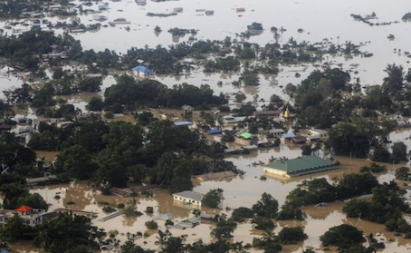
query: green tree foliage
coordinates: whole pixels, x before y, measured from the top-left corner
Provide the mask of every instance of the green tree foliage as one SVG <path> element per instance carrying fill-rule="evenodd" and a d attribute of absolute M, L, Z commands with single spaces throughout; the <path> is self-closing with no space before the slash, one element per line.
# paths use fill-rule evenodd
<path fill-rule="evenodd" d="M 86 252 L 100 249 L 97 241 L 95 240 L 101 236 L 101 235 L 97 228 L 91 225 L 91 220 L 84 216 L 80 216 L 69 214 L 60 214 L 60 216 L 56 219 L 42 223 L 39 228 L 39 232 L 34 241 L 34 244 L 42 248 L 48 252 L 53 253 L 76 252 L 79 248 L 88 249 Z"/>
<path fill-rule="evenodd" d="M 328 230 L 325 234 L 320 237 L 321 242 L 325 245 L 333 245 L 338 247 L 341 249 L 348 248 L 354 245 L 360 245 L 365 242 L 365 238 L 363 237 L 363 233 L 356 228 L 350 225 L 346 224 L 341 224 L 343 225 L 333 227 Z"/>
<path fill-rule="evenodd" d="M 122 105 L 131 106 L 142 105 L 155 106 L 178 107 L 185 105 L 197 106 L 202 105 L 220 105 L 226 103 L 224 96 L 215 96 L 213 90 L 207 85 L 202 85 L 198 87 L 184 83 L 180 85 L 176 85 L 169 89 L 164 85 L 157 81 L 148 79 L 136 82 L 134 78 L 126 75 L 123 75 L 118 78 L 117 84 L 106 89 L 105 94 L 105 106 L 111 106 L 117 103 Z"/>
<path fill-rule="evenodd" d="M 104 103 L 101 97 L 92 97 L 88 104 L 87 105 L 87 109 L 91 111 L 99 111 L 103 110 L 104 104 Z"/>
<path fill-rule="evenodd" d="M 405 220 L 402 215 L 402 211 L 408 213 L 411 211 L 408 205 L 404 201 L 402 194 L 403 194 L 395 182 L 391 182 L 390 184 L 385 183 L 373 189 L 373 196 L 371 201 L 353 200 L 349 202 L 344 206 L 343 210 L 347 215 L 349 217 L 353 217 L 360 218 L 385 225 L 389 231 L 395 231 L 401 233 L 411 233 L 411 226 Z"/>
<path fill-rule="evenodd" d="M 376 146 L 372 155 L 372 160 L 378 162 L 389 162 L 391 157 L 391 155 L 389 151 L 387 149 L 380 145 L 379 145 L 377 146 Z"/>
<path fill-rule="evenodd" d="M 255 204 L 252 206 L 252 210 L 256 213 L 257 216 L 260 216 L 270 218 L 275 218 L 277 214 L 279 205 L 278 204 L 277 200 L 273 198 L 270 194 L 264 193 L 263 193 L 260 200 Z"/>
<path fill-rule="evenodd" d="M 361 167 L 360 172 L 362 173 L 366 173 L 370 172 L 375 173 L 379 173 L 383 172 L 387 170 L 387 167 L 385 166 L 374 163 L 373 163 L 368 166 L 365 166 Z"/>
<path fill-rule="evenodd" d="M 220 204 L 222 200 L 222 196 L 221 192 L 217 189 L 211 189 L 210 191 L 206 193 L 203 197 L 202 202 L 203 205 L 208 207 L 215 208 L 219 207 Z"/>
<path fill-rule="evenodd" d="M 237 224 L 233 221 L 229 219 L 228 220 L 225 216 L 221 216 L 218 222 L 216 223 L 216 227 L 211 231 L 211 235 L 215 238 L 220 241 L 224 241 L 232 238 L 233 237 L 232 234 L 236 228 L 237 226 Z"/>
<path fill-rule="evenodd" d="M 384 78 L 383 88 L 387 90 L 389 92 L 393 94 L 401 92 L 403 88 L 404 76 L 404 71 L 402 66 L 398 66 L 394 63 L 395 64 L 388 64 L 385 70 L 383 70 L 387 73 L 387 77 Z"/>
<path fill-rule="evenodd" d="M 406 161 L 407 159 L 407 146 L 402 142 L 397 142 L 393 144 L 392 149 L 391 161 L 395 163 L 398 163 L 402 161 Z"/>
<path fill-rule="evenodd" d="M 145 224 L 147 228 L 147 229 L 156 230 L 158 228 L 158 224 L 154 221 L 147 221 Z"/>
<path fill-rule="evenodd" d="M 225 58 L 217 58 L 214 60 L 209 60 L 205 63 L 204 68 L 204 72 L 212 72 L 216 70 L 227 71 L 237 71 L 240 69 L 240 65 L 241 65 L 239 60 L 232 56 L 229 56 Z"/>
<path fill-rule="evenodd" d="M 402 167 L 398 168 L 395 172 L 395 176 L 397 180 L 401 180 L 410 181 L 411 179 L 411 175 L 410 170 L 406 167 Z"/>
<path fill-rule="evenodd" d="M 270 218 L 262 217 L 255 217 L 255 218 L 251 220 L 251 222 L 253 225 L 255 229 L 262 230 L 271 230 L 275 227 L 273 222 Z"/>
<path fill-rule="evenodd" d="M 18 207 L 21 206 L 26 205 L 36 209 L 48 210 L 48 205 L 40 194 L 36 193 L 30 193 L 28 194 L 24 194 L 19 197 L 17 201 L 17 205 Z"/>
<path fill-rule="evenodd" d="M 303 241 L 309 237 L 304 233 L 304 228 L 300 226 L 296 226 L 298 227 L 285 227 L 279 232 L 278 237 L 279 241 L 283 244 L 297 244 Z"/>
<path fill-rule="evenodd" d="M 241 207 L 234 209 L 232 213 L 232 217 L 231 217 L 234 221 L 241 222 L 245 220 L 246 219 L 253 218 L 254 216 L 254 211 L 249 208 L 245 207 Z"/>
<path fill-rule="evenodd" d="M 154 251 L 150 250 L 146 250 L 142 248 L 141 247 L 134 244 L 133 241 L 128 240 L 121 246 L 120 253 L 154 253 Z"/>
<path fill-rule="evenodd" d="M 20 240 L 26 240 L 33 239 L 33 232 L 35 232 L 35 229 L 34 229 L 29 226 L 21 219 L 19 215 L 15 214 L 1 229 L 0 227 L 0 233 L 1 237 L 4 241 L 13 242 Z"/>
<path fill-rule="evenodd" d="M 82 179 L 87 179 L 91 177 L 98 168 L 98 165 L 94 162 L 91 154 L 87 152 L 85 148 L 80 145 L 74 145 L 70 147 L 63 150 L 57 157 L 55 165 L 56 170 L 60 172 L 66 173 L 71 177 Z"/>
<path fill-rule="evenodd" d="M 310 205 L 322 202 L 331 202 L 339 199 L 341 200 L 365 194 L 369 194 L 374 187 L 378 186 L 378 180 L 370 173 L 366 173 L 356 174 L 352 173 L 350 174 L 345 174 L 340 182 L 336 185 L 332 185 L 324 178 L 317 178 L 309 181 L 305 181 L 301 184 L 299 184 L 297 188 L 290 192 L 287 198 L 290 204 L 297 206 Z"/>
<path fill-rule="evenodd" d="M 100 91 L 100 87 L 102 84 L 102 79 L 100 78 L 92 78 L 88 77 L 86 78 L 81 80 L 78 85 L 77 87 L 79 91 L 84 92 L 96 92 Z"/>
<path fill-rule="evenodd" d="M 144 112 L 137 114 L 136 117 L 137 118 L 139 123 L 143 126 L 148 126 L 153 120 L 154 122 L 154 117 L 152 113 L 150 112 Z"/>
<path fill-rule="evenodd" d="M 281 207 L 281 211 L 278 214 L 276 218 L 278 220 L 305 220 L 306 215 L 299 206 L 296 206 L 295 204 L 287 202 Z"/>
<path fill-rule="evenodd" d="M 36 91 L 31 105 L 34 107 L 38 108 L 40 107 L 51 106 L 55 105 L 56 101 L 52 98 L 55 94 L 55 90 L 52 84 L 50 83 L 46 83 L 42 88 Z"/>
<path fill-rule="evenodd" d="M 342 123 L 334 126 L 329 132 L 329 138 L 328 140 L 329 144 L 337 155 L 353 156 L 358 157 L 365 157 L 368 153 L 370 149 L 370 137 L 364 131 L 357 126 L 350 123 Z"/>
<path fill-rule="evenodd" d="M 248 71 L 244 71 L 241 76 L 241 80 L 243 81 L 245 85 L 250 86 L 258 86 L 260 83 L 260 79 L 257 73 L 252 72 L 247 70 Z"/>
<path fill-rule="evenodd" d="M 278 238 L 275 234 L 270 231 L 266 231 L 263 236 L 262 238 L 253 238 L 252 246 L 257 248 L 262 249 L 267 253 L 277 253 L 281 252 L 282 248 L 281 244 Z"/>

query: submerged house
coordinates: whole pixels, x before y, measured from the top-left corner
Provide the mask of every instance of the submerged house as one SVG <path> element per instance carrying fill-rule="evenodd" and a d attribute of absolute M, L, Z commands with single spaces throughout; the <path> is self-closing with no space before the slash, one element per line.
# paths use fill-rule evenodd
<path fill-rule="evenodd" d="M 282 161 L 277 160 L 265 165 L 263 165 L 263 169 L 264 173 L 272 174 L 278 176 L 288 178 L 310 174 L 320 172 L 337 169 L 339 168 L 339 164 L 334 161 L 325 159 L 315 156 L 306 156 L 304 157 L 300 157 L 293 159 Z"/>
<path fill-rule="evenodd" d="M 0 211 L 0 227 L 4 226 L 15 214 L 19 216 L 26 224 L 33 227 L 42 223 L 44 214 L 46 213 L 45 210 L 38 209 L 34 209 L 28 206 L 22 206 L 14 210 L 4 210 Z"/>
<path fill-rule="evenodd" d="M 150 76 L 153 75 L 153 71 L 143 66 L 137 66 L 132 69 L 133 73 L 134 76 L 138 78 L 145 78 Z"/>
<path fill-rule="evenodd" d="M 182 191 L 184 192 L 174 193 L 173 196 L 173 200 L 178 203 L 180 203 L 186 205 L 195 205 L 201 207 L 202 203 L 202 200 L 204 195 L 201 193 L 196 192 L 192 191 Z"/>
<path fill-rule="evenodd" d="M 241 134 L 240 135 L 235 137 L 235 143 L 241 145 L 248 146 L 253 145 L 257 145 L 258 143 L 258 139 L 256 135 L 255 134 L 247 133 L 249 132 L 245 132 Z"/>

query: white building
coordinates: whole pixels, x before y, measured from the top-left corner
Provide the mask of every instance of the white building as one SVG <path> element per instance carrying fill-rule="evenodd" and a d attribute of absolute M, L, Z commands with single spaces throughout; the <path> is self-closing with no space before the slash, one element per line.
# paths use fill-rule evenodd
<path fill-rule="evenodd" d="M 22 206 L 17 209 L 13 211 L 14 210 L 4 210 L 0 211 L 0 227 L 4 226 L 12 217 L 16 214 L 28 225 L 32 227 L 36 226 L 42 223 L 44 214 L 46 213 L 45 210 L 38 209 L 34 209 L 28 206 Z"/>
<path fill-rule="evenodd" d="M 195 205 L 201 207 L 202 203 L 202 200 L 204 195 L 201 193 L 190 191 L 182 191 L 184 192 L 174 193 L 173 196 L 173 200 L 178 203 L 186 205 Z"/>

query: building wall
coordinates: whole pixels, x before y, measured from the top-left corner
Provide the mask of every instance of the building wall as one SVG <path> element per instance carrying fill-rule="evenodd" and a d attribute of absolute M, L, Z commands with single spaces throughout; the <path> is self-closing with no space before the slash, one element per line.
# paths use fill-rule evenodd
<path fill-rule="evenodd" d="M 240 137 L 235 137 L 235 143 L 241 145 L 247 146 L 250 145 L 254 145 L 258 143 L 257 139 L 247 139 Z"/>
<path fill-rule="evenodd" d="M 273 174 L 278 176 L 287 177 L 287 178 L 290 177 L 285 171 L 275 169 L 267 167 L 264 167 L 263 169 L 264 173 Z"/>
<path fill-rule="evenodd" d="M 190 204 L 201 206 L 201 201 L 194 200 L 189 198 L 181 197 L 183 196 L 173 195 L 174 202 L 175 201 L 176 201 L 184 203 L 192 203 Z"/>

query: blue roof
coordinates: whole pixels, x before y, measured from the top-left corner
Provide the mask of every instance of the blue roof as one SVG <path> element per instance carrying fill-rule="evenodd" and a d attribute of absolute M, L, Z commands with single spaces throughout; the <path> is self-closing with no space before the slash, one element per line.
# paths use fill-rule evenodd
<path fill-rule="evenodd" d="M 292 138 L 296 137 L 296 135 L 292 133 L 286 133 L 288 134 L 284 134 L 283 133 L 282 138 Z"/>
<path fill-rule="evenodd" d="M 143 66 L 137 66 L 132 69 L 134 71 L 141 72 L 145 74 L 152 74 L 153 72 L 149 69 Z"/>
<path fill-rule="evenodd" d="M 209 134 L 217 134 L 222 133 L 222 130 L 220 129 L 211 129 L 206 132 Z"/>
<path fill-rule="evenodd" d="M 1 253 L 9 253 L 9 251 L 7 250 L 1 250 Z"/>
<path fill-rule="evenodd" d="M 186 121 L 181 121 L 177 122 L 175 122 L 173 123 L 177 126 L 188 126 L 192 124 L 192 122 Z"/>

